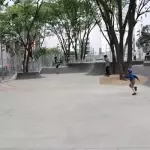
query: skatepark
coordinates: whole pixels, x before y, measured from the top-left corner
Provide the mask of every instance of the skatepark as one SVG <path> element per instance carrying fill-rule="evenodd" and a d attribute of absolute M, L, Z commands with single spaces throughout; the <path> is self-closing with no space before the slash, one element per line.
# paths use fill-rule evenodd
<path fill-rule="evenodd" d="M 89 69 L 93 69 L 93 65 L 88 67 L 84 70 L 82 67 L 77 69 L 69 69 L 66 67 L 60 67 L 57 74 L 55 68 L 41 70 L 40 77 L 27 79 L 21 80 L 14 80 L 0 84 L 0 149 L 13 150 L 74 150 L 143 150 L 150 150 L 150 116 L 149 118 L 150 110 L 149 87 L 142 84 L 138 85 L 138 94 L 134 97 L 132 96 L 132 92 L 128 85 L 110 85 L 100 84 L 100 81 L 103 76 L 102 71 L 97 73 L 89 74 Z M 139 65 L 133 67 L 134 72 L 138 75 L 149 76 L 150 68 Z"/>

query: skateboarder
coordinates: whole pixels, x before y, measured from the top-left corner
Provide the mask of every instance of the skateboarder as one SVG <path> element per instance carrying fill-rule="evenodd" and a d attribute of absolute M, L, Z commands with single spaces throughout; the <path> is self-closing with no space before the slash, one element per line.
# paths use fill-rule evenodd
<path fill-rule="evenodd" d="M 58 69 L 61 63 L 61 60 L 57 62 L 56 65 L 56 70 L 57 68 L 56 73 L 59 74 Z"/>
<path fill-rule="evenodd" d="M 133 94 L 131 95 L 136 95 L 137 87 L 135 86 L 136 80 L 135 79 L 139 80 L 139 78 L 135 75 L 133 74 L 131 69 L 128 69 L 128 74 L 123 76 L 125 77 L 124 78 L 131 80 L 130 81 L 129 87 L 133 90 Z"/>
<path fill-rule="evenodd" d="M 136 61 L 136 50 L 134 50 L 133 53 L 133 60 Z"/>
<path fill-rule="evenodd" d="M 106 76 L 110 76 L 110 69 L 109 71 L 110 67 L 110 63 L 108 58 L 107 55 L 104 55 L 105 65 L 105 74 Z"/>
<path fill-rule="evenodd" d="M 60 61 L 56 63 L 56 68 L 59 68 L 61 62 Z"/>

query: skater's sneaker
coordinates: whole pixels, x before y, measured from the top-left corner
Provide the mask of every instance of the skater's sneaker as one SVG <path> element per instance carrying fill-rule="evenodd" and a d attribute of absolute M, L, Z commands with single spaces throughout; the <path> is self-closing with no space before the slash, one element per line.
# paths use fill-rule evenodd
<path fill-rule="evenodd" d="M 137 87 L 134 87 L 135 91 L 137 91 Z"/>
<path fill-rule="evenodd" d="M 131 94 L 134 95 L 136 95 L 136 93 Z"/>

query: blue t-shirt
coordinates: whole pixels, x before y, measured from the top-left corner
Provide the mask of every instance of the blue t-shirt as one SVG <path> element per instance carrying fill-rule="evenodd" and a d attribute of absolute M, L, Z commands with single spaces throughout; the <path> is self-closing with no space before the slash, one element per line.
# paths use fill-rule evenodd
<path fill-rule="evenodd" d="M 135 75 L 131 73 L 130 74 L 123 76 L 126 78 L 130 80 L 130 81 L 136 79 L 137 79 L 139 78 Z"/>

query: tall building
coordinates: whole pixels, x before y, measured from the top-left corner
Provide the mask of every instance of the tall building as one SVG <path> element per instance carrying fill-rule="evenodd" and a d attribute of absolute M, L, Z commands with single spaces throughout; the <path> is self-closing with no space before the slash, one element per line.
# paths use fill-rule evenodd
<path fill-rule="evenodd" d="M 145 55 L 143 52 L 143 50 L 138 48 L 136 45 L 136 42 L 139 38 L 140 37 L 143 26 L 148 25 L 150 25 L 150 13 L 146 12 L 148 13 L 145 13 L 139 17 L 138 21 L 135 27 L 135 48 L 137 56 L 139 59 L 143 59 Z M 144 7 L 143 11 L 146 11 L 150 6 L 150 2 Z M 137 4 L 141 3 L 140 2 L 140 0 L 138 0 L 138 3 Z"/>
<path fill-rule="evenodd" d="M 146 13 L 142 15 L 141 15 L 135 27 L 133 34 L 133 50 L 136 50 L 137 58 L 139 59 L 143 59 L 144 57 L 144 55 L 142 49 L 138 49 L 136 45 L 136 42 L 140 35 L 141 35 L 141 31 L 143 27 L 143 26 L 148 25 L 150 25 L 150 13 Z M 101 33 L 100 37 L 101 35 L 101 48 L 103 51 L 104 52 L 107 54 L 110 50 L 109 46 L 107 42 Z M 123 17 L 125 17 L 127 12 L 128 6 L 126 7 L 124 7 L 123 12 Z M 102 26 L 105 36 L 108 38 L 106 30 L 104 23 Z M 127 26 L 125 33 L 124 39 L 128 38 L 127 37 L 128 33 L 128 28 Z M 150 6 L 150 2 L 149 1 L 148 5 L 145 6 L 143 10 L 143 11 L 147 10 Z M 125 50 L 125 61 L 127 58 L 127 51 L 128 47 L 126 45 Z M 138 6 L 141 0 L 137 0 L 137 6 Z M 117 32 L 117 23 L 115 23 L 115 26 Z M 125 41 L 127 40 L 124 40 L 124 45 L 125 43 Z M 119 35 L 118 33 L 118 37 L 119 39 Z"/>

